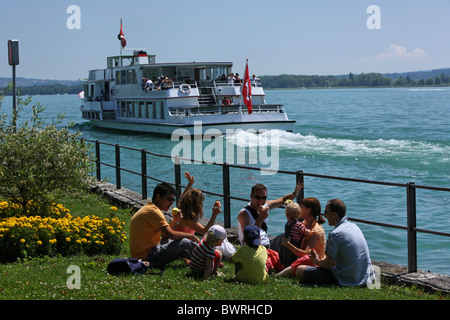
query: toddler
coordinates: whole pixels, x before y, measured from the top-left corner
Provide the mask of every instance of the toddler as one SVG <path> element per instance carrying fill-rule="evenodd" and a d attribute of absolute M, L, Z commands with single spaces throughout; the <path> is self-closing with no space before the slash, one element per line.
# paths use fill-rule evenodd
<path fill-rule="evenodd" d="M 290 243 L 299 248 L 302 240 L 303 236 L 307 236 L 310 234 L 310 230 L 305 227 L 303 223 L 299 221 L 301 210 L 299 204 L 295 202 L 291 202 L 286 205 L 285 212 L 287 220 L 285 226 L 285 230 L 284 235 L 287 239 L 290 237 Z"/>
<path fill-rule="evenodd" d="M 189 266 L 194 276 L 200 278 L 206 279 L 213 275 L 217 274 L 217 271 L 221 264 L 222 254 L 220 250 L 215 250 L 216 245 L 220 247 L 226 237 L 226 232 L 224 228 L 218 225 L 213 225 L 207 232 L 206 234 L 193 250 Z"/>
<path fill-rule="evenodd" d="M 301 209 L 299 204 L 291 201 L 286 201 L 285 213 L 287 220 L 285 227 L 284 237 L 290 239 L 290 243 L 295 247 L 300 248 L 303 237 L 310 235 L 310 230 L 305 227 L 303 223 L 298 220 L 300 217 Z M 293 252 L 286 248 L 281 248 L 282 252 L 280 255 L 280 261 L 284 266 L 288 266 L 298 258 Z"/>

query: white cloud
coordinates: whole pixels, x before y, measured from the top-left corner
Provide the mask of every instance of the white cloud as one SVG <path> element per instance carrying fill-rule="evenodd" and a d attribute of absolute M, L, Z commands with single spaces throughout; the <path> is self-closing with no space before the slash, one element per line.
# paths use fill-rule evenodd
<path fill-rule="evenodd" d="M 403 60 L 410 59 L 419 59 L 426 58 L 429 56 L 422 49 L 418 48 L 413 49 L 413 50 L 408 52 L 408 50 L 404 47 L 397 45 L 393 44 L 388 47 L 387 52 L 381 53 L 376 55 L 375 58 L 378 59 L 382 60 L 399 59 Z"/>

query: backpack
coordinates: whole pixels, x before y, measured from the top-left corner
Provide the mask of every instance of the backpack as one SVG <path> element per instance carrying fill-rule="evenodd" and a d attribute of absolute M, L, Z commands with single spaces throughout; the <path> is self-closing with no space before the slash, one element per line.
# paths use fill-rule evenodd
<path fill-rule="evenodd" d="M 147 271 L 148 267 L 144 262 L 135 258 L 130 258 L 126 259 L 116 258 L 108 264 L 107 269 L 108 273 L 113 275 L 126 274 L 130 273 L 139 275 L 143 274 Z"/>

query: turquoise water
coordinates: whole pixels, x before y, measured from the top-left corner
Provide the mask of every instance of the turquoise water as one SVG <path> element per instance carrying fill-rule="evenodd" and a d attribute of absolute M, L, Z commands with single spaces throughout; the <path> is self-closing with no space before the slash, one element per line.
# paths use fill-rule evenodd
<path fill-rule="evenodd" d="M 289 117 L 297 122 L 293 133 L 279 132 L 270 132 L 258 138 L 248 132 L 238 132 L 222 141 L 224 154 L 232 149 L 237 156 L 238 150 L 245 151 L 244 164 L 248 165 L 254 160 L 257 166 L 266 168 L 278 161 L 278 169 L 289 171 L 301 170 L 310 173 L 398 183 L 414 182 L 419 185 L 450 187 L 450 88 L 376 89 L 272 90 L 266 92 L 266 103 L 280 103 L 285 105 Z M 305 177 L 305 197 L 318 197 L 322 204 L 322 212 L 328 199 L 341 198 L 347 205 L 347 213 L 351 217 L 406 226 L 406 192 L 405 188 Z M 97 129 L 82 119 L 79 111 L 80 101 L 76 95 L 34 96 L 32 102 L 39 102 L 47 107 L 45 116 L 48 120 L 65 111 L 67 120 L 74 121 L 84 137 L 170 155 L 174 147 L 179 146 L 180 141 L 156 136 Z M 366 235 L 372 259 L 407 265 L 406 231 L 357 223 Z M 450 232 L 450 192 L 432 191 L 417 189 L 417 228 L 446 232 Z M 293 191 L 296 176 L 284 174 L 261 175 L 260 171 L 251 171 L 231 168 L 231 194 L 236 197 L 249 198 L 251 186 L 258 182 L 265 183 L 269 190 L 269 198 L 277 198 Z M 449 274 L 447 267 L 450 261 L 450 238 L 418 233 L 418 269 Z M 182 164 L 182 170 L 194 173 L 197 188 L 222 193 L 222 167 L 210 165 Z M 173 182 L 173 163 L 168 159 L 162 159 L 148 156 L 148 175 Z M 269 219 L 269 233 L 276 234 L 282 232 L 285 221 L 284 210 L 278 209 L 271 212 Z M 131 170 L 140 171 L 140 154 L 122 149 L 121 166 Z M 122 176 L 122 186 L 140 192 L 140 177 L 124 174 Z M 192 144 L 192 157 L 205 157 L 205 148 L 211 148 L 212 142 L 200 140 L 201 146 Z M 113 147 L 101 146 L 102 160 L 114 164 Z M 231 222 L 236 225 L 236 216 L 243 203 L 233 200 Z M 111 182 L 115 182 L 114 171 L 102 166 L 102 178 L 110 177 Z M 211 207 L 216 197 L 206 196 L 205 208 Z M 9 111 L 11 104 L 9 96 L 3 103 L 2 110 Z M 155 182 L 149 181 L 150 195 Z M 326 223 L 324 227 L 327 233 L 331 229 Z M 274 142 L 280 147 L 276 148 L 269 143 Z"/>

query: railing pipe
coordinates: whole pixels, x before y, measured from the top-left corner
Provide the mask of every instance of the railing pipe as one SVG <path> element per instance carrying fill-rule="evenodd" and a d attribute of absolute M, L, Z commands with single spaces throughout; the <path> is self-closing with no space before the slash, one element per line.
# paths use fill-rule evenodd
<path fill-rule="evenodd" d="M 303 184 L 304 182 L 304 177 L 303 172 L 302 170 L 298 170 L 297 172 L 296 170 L 296 184 L 299 183 Z M 304 197 L 304 188 L 302 188 L 299 193 L 296 199 L 297 203 L 300 203 L 301 201 Z"/>
<path fill-rule="evenodd" d="M 95 159 L 96 165 L 96 170 L 97 180 L 101 181 L 101 173 L 100 156 L 101 158 L 100 151 L 100 144 L 99 140 L 96 140 L 95 143 L 95 153 L 96 161 Z"/>
<path fill-rule="evenodd" d="M 121 172 L 120 153 L 120 146 L 121 145 L 117 144 L 115 146 L 115 162 L 116 180 L 116 187 L 117 189 L 121 189 Z"/>
<path fill-rule="evenodd" d="M 416 221 L 416 193 L 415 186 L 414 182 L 410 182 L 406 184 L 407 198 L 407 224 L 408 262 L 408 272 L 417 272 L 417 244 Z"/>
<path fill-rule="evenodd" d="M 230 178 L 229 167 L 225 162 L 222 167 L 223 175 L 223 189 L 224 219 L 224 224 L 226 228 L 232 227 L 231 226 L 231 211 L 230 206 L 231 208 L 230 201 Z"/>
<path fill-rule="evenodd" d="M 177 158 L 174 165 L 175 167 L 175 186 L 177 198 L 177 204 L 180 199 L 179 198 L 181 194 L 181 169 L 180 162 Z M 175 204 L 174 204 L 175 206 L 177 205 Z"/>
<path fill-rule="evenodd" d="M 147 150 L 143 149 L 141 151 L 141 181 L 142 199 L 146 199 L 148 198 L 147 181 L 147 162 L 146 151 Z"/>

